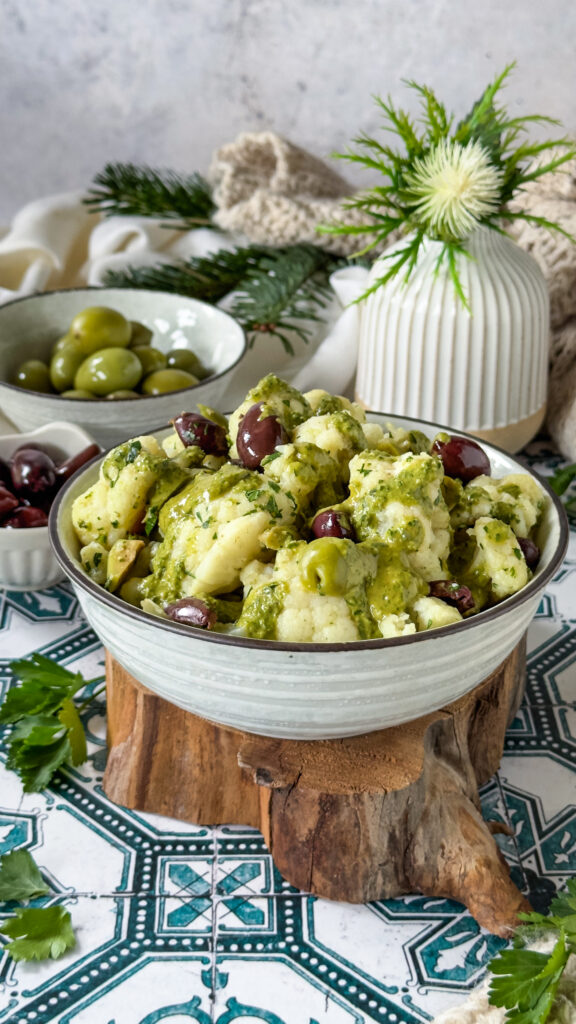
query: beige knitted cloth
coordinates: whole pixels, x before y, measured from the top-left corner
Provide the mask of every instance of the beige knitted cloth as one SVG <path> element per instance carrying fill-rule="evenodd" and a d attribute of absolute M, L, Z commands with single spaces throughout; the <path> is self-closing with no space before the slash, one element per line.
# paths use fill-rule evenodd
<path fill-rule="evenodd" d="M 352 186 L 321 161 L 272 132 L 243 133 L 215 153 L 210 172 L 217 207 L 216 222 L 224 230 L 243 236 L 254 243 L 283 245 L 306 241 L 326 248 L 338 254 L 349 255 L 362 248 L 366 241 L 363 237 L 318 235 L 317 224 L 339 221 L 351 224 L 366 222 L 366 216 L 343 208 L 342 200 L 353 192 Z M 576 245 L 559 233 L 519 222 L 510 231 L 521 246 L 532 253 L 543 271 L 549 287 L 551 304 L 551 369 L 547 423 L 551 436 L 567 459 L 576 462 Z M 556 222 L 576 238 L 576 165 L 575 161 L 531 184 L 515 205 L 529 212 Z"/>
<path fill-rule="evenodd" d="M 533 255 L 541 267 L 549 287 L 551 312 L 550 372 L 547 425 L 550 433 L 561 452 L 572 461 L 576 461 L 576 245 L 558 232 L 552 233 L 530 224 L 518 222 L 514 235 L 518 243 Z M 576 159 L 558 171 L 531 184 L 516 205 L 533 214 L 555 222 L 576 238 Z"/>
<path fill-rule="evenodd" d="M 342 201 L 353 193 L 353 188 L 347 181 L 320 160 L 272 132 L 241 133 L 236 140 L 215 151 L 209 174 L 217 208 L 215 220 L 220 229 L 242 235 L 255 244 L 286 245 L 305 242 L 321 246 L 338 255 L 348 256 L 362 248 L 369 240 L 363 236 L 334 236 L 318 234 L 317 225 L 341 222 L 356 225 L 370 219 L 354 210 L 343 210 Z"/>

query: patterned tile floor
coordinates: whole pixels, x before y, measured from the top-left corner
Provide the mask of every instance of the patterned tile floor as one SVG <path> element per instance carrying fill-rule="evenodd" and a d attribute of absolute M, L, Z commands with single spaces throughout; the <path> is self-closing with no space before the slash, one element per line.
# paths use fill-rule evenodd
<path fill-rule="evenodd" d="M 105 707 L 96 702 L 84 713 L 91 757 L 81 769 L 65 771 L 44 794 L 23 794 L 17 776 L 7 771 L 0 751 L 0 854 L 23 846 L 32 852 L 54 893 L 36 903 L 61 903 L 71 911 L 78 946 L 61 960 L 18 965 L 0 953 L 0 1022 L 14 1024 L 154 1024 L 159 1021 L 229 1024 L 242 1018 L 274 1024 L 407 1024 L 430 1020 L 442 1010 L 463 1000 L 502 941 L 482 931 L 459 903 L 416 896 L 359 906 L 327 902 L 295 890 L 278 875 L 259 833 L 238 827 L 205 828 L 122 809 L 110 803 L 103 794 Z M 576 868 L 576 525 L 573 521 L 569 555 L 543 599 L 529 633 L 529 658 L 526 700 L 509 730 L 501 770 L 482 790 L 485 812 L 512 825 L 513 837 L 499 837 L 515 880 L 538 908 L 546 909 L 555 890 Z M 21 594 L 0 591 L 0 699 L 11 684 L 10 660 L 38 651 L 93 678 L 103 671 L 103 649 L 83 620 L 67 583 L 45 591 Z M 543 446 L 533 450 L 529 460 L 547 475 L 559 460 Z M 3 918 L 12 905 L 0 905 Z"/>

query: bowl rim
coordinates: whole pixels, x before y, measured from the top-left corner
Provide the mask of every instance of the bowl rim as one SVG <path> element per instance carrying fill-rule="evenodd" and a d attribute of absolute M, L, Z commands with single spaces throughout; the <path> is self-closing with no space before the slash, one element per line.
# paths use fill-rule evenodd
<path fill-rule="evenodd" d="M 140 395 L 138 401 L 147 400 L 164 399 L 169 395 L 175 395 L 193 391 L 206 383 L 215 381 L 234 370 L 245 356 L 248 348 L 247 332 L 241 323 L 225 310 L 202 300 L 172 292 L 167 292 L 156 289 L 108 287 L 91 285 L 91 286 L 57 289 L 25 295 L 1 304 L 0 315 L 2 310 L 23 302 L 27 302 L 37 299 L 44 299 L 48 296 L 84 292 L 98 293 L 104 291 L 125 294 L 129 292 L 148 295 L 160 295 L 165 297 L 178 298 L 213 310 L 223 315 L 238 327 L 243 341 L 242 349 L 236 360 L 223 370 L 199 381 L 198 384 L 157 395 Z M 13 391 L 53 401 L 76 402 L 88 406 L 99 405 L 107 399 L 93 399 L 66 397 L 48 392 L 39 392 L 30 390 L 0 379 L 0 387 L 6 387 Z M 122 408 L 134 402 L 136 398 L 114 399 L 113 406 Z"/>
<path fill-rule="evenodd" d="M 535 478 L 549 499 L 557 515 L 559 530 L 558 543 L 549 564 L 539 575 L 532 578 L 521 590 L 494 606 L 458 622 L 404 636 L 331 643 L 274 641 L 216 632 L 174 622 L 136 608 L 92 581 L 70 558 L 59 537 L 58 526 L 62 503 L 72 482 L 83 472 L 89 471 L 98 459 L 104 459 L 108 452 L 94 458 L 79 469 L 59 491 L 50 509 L 48 527 L 53 550 L 62 568 L 71 581 L 113 610 L 145 625 L 154 624 L 167 632 L 234 648 L 300 653 L 311 652 L 352 653 L 365 650 L 392 649 L 426 641 L 438 641 L 447 636 L 483 626 L 525 603 L 544 588 L 563 562 L 569 544 L 570 530 L 567 514 L 560 499 L 544 480 L 504 449 L 490 442 L 485 442 L 469 433 L 412 417 L 366 410 L 366 416 L 374 415 L 393 424 L 396 419 L 432 428 L 436 432 L 446 432 L 454 436 L 468 438 L 516 462 L 519 470 Z"/>

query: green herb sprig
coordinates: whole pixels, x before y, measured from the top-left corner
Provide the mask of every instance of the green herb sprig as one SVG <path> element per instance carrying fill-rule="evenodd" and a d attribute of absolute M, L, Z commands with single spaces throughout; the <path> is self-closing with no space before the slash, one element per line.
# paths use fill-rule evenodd
<path fill-rule="evenodd" d="M 79 673 L 73 673 L 40 654 L 33 654 L 31 658 L 12 662 L 10 667 L 23 684 L 9 690 L 0 709 L 0 724 L 12 726 L 7 743 L 8 753 L 6 765 L 20 776 L 25 792 L 37 792 L 44 789 L 61 766 L 66 763 L 76 766 L 82 763 L 87 757 L 86 740 L 80 713 L 104 688 L 93 693 L 79 706 L 72 699 L 82 688 L 101 681 L 101 677 L 88 681 Z"/>
<path fill-rule="evenodd" d="M 245 327 L 252 344 L 256 335 L 265 334 L 278 337 L 289 354 L 294 352 L 289 334 L 294 334 L 306 343 L 311 333 L 305 322 L 318 321 L 329 297 L 328 276 L 344 261 L 308 243 L 279 248 L 255 245 L 228 250 L 223 249 L 208 257 L 194 257 L 171 264 L 161 264 L 151 267 L 131 267 L 124 271 L 108 271 L 104 282 L 111 287 L 131 287 L 174 292 L 215 304 L 228 296 L 227 310 Z"/>
<path fill-rule="evenodd" d="M 40 960 L 50 958 L 57 959 L 74 946 L 76 941 L 69 912 L 60 906 L 16 908 L 14 916 L 0 922 L 0 934 L 7 936 L 10 940 L 4 947 L 14 960 Z M 46 895 L 50 892 L 31 854 L 25 848 L 9 852 L 0 858 L 0 901 L 23 901 Z"/>
<path fill-rule="evenodd" d="M 395 135 L 401 144 L 398 148 L 364 134 L 354 140 L 357 149 L 335 154 L 337 158 L 348 160 L 382 176 L 379 184 L 345 201 L 343 207 L 366 215 L 366 222 L 353 225 L 342 223 L 321 226 L 319 230 L 330 235 L 370 236 L 363 252 L 386 243 L 393 231 L 408 235 L 405 244 L 383 257 L 387 262 L 387 270 L 372 283 L 363 298 L 400 273 L 407 281 L 416 265 L 421 248 L 427 238 L 441 242 L 436 268 L 445 263 L 460 299 L 467 305 L 458 270 L 457 255 L 469 256 L 465 243 L 472 230 L 480 223 L 502 233 L 502 221 L 524 220 L 547 229 L 557 231 L 576 242 L 559 224 L 521 210 L 512 210 L 509 202 L 531 182 L 556 169 L 576 155 L 573 140 L 563 137 L 532 143 L 523 139 L 532 125 L 558 125 L 556 120 L 542 116 L 510 117 L 504 107 L 497 105 L 497 97 L 515 64 L 510 64 L 490 83 L 467 116 L 458 122 L 430 88 L 412 81 L 404 83 L 418 94 L 423 114 L 418 122 L 389 99 L 375 98 L 382 113 L 384 130 Z"/>
<path fill-rule="evenodd" d="M 563 468 L 557 469 L 549 481 L 550 486 L 555 493 L 559 496 L 564 495 L 569 489 L 571 485 L 576 479 L 576 462 Z M 576 495 L 566 497 L 564 503 L 566 510 L 571 513 L 576 513 Z"/>
<path fill-rule="evenodd" d="M 522 922 L 515 936 L 513 948 L 501 951 L 487 966 L 493 976 L 489 990 L 489 1000 L 492 1005 L 506 1008 L 506 1020 L 514 1024 L 543 1024 L 548 1019 L 564 971 L 570 955 L 576 953 L 576 877 L 567 882 L 567 891 L 556 897 L 551 903 L 551 914 L 547 916 L 538 913 L 520 914 Z M 552 951 L 548 954 L 526 949 L 526 945 L 544 933 L 551 933 L 557 937 Z"/>
<path fill-rule="evenodd" d="M 144 166 L 118 162 L 108 164 L 96 175 L 84 201 L 91 210 L 108 215 L 131 215 L 167 219 L 170 229 L 180 228 L 185 231 L 194 227 L 211 225 L 215 207 L 209 183 L 200 174 L 179 175 L 170 170 L 163 171 Z"/>

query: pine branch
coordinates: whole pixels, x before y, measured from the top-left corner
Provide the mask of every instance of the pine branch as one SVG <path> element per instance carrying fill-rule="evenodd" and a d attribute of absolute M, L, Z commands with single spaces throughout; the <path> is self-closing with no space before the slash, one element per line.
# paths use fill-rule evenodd
<path fill-rule="evenodd" d="M 260 259 L 257 267 L 251 267 L 238 289 L 238 296 L 234 301 L 230 311 L 244 326 L 248 332 L 264 332 L 278 337 L 288 352 L 294 353 L 288 334 L 293 331 L 304 341 L 308 341 L 309 331 L 298 322 L 320 320 L 319 311 L 326 306 L 329 295 L 327 272 L 332 271 L 341 261 L 314 246 L 302 244 L 276 250 L 272 249 Z"/>
<path fill-rule="evenodd" d="M 302 244 L 283 248 L 275 248 L 255 245 L 231 250 L 221 250 L 208 257 L 192 257 L 183 262 L 159 264 L 153 267 L 131 267 L 124 271 L 108 271 L 104 284 L 113 287 L 127 287 L 174 292 L 215 304 L 227 296 L 231 296 L 230 313 L 237 318 L 249 334 L 265 333 L 278 337 L 289 352 L 293 351 L 289 336 L 292 331 L 304 341 L 308 340 L 309 332 L 303 321 L 317 321 L 329 295 L 327 275 L 343 263 L 341 259 L 311 245 Z"/>
<path fill-rule="evenodd" d="M 230 250 L 222 249 L 207 257 L 192 257 L 172 263 L 159 263 L 154 266 L 130 267 L 122 271 L 107 271 L 104 284 L 111 287 L 125 287 L 172 292 L 211 303 L 216 303 L 239 287 L 251 268 L 257 268 L 261 259 L 270 252 L 268 247 L 254 245 Z"/>
<path fill-rule="evenodd" d="M 211 225 L 211 218 L 215 208 L 209 184 L 197 172 L 183 177 L 171 171 L 159 171 L 145 166 L 139 167 L 131 163 L 109 163 L 95 178 L 84 202 L 91 210 L 102 212 L 105 216 L 122 215 L 131 215 L 160 218 L 181 222 L 182 229 L 202 225 Z"/>

